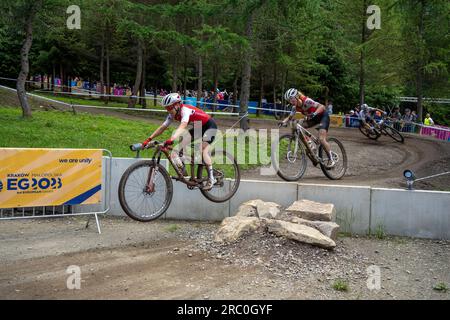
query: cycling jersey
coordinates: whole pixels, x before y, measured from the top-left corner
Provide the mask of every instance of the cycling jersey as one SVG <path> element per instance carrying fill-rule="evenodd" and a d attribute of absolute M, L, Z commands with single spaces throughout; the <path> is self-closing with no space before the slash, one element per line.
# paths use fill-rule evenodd
<path fill-rule="evenodd" d="M 374 115 L 376 110 L 378 109 L 370 107 L 369 107 L 368 106 L 367 111 L 361 110 L 359 114 L 359 118 L 362 119 L 371 119 Z"/>
<path fill-rule="evenodd" d="M 169 114 L 163 124 L 166 127 L 170 125 L 174 120 L 180 122 L 188 123 L 190 124 L 194 122 L 200 121 L 203 126 L 212 118 L 202 110 L 193 106 L 184 104 L 181 107 L 179 112 L 174 116 L 171 114 Z"/>
<path fill-rule="evenodd" d="M 306 115 L 314 113 L 319 107 L 320 105 L 319 103 L 305 96 L 304 95 L 301 99 L 302 103 L 302 107 L 296 107 L 294 106 L 291 111 L 290 116 L 295 116 L 296 112 L 300 112 Z"/>

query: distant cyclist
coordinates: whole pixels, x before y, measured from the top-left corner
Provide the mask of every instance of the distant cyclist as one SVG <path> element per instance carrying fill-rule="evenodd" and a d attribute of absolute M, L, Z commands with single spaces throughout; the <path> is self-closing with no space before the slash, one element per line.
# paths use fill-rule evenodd
<path fill-rule="evenodd" d="M 330 123 L 329 114 L 325 106 L 317 102 L 306 96 L 296 89 L 294 88 L 286 90 L 284 98 L 292 105 L 292 110 L 289 116 L 281 122 L 282 125 L 286 125 L 288 121 L 292 120 L 296 113 L 300 112 L 306 116 L 306 121 L 304 121 L 303 126 L 307 128 L 315 126 L 319 124 L 319 139 L 328 155 L 329 159 L 327 165 L 330 168 L 336 165 L 331 154 L 331 148 L 327 140 L 327 136 Z"/>
<path fill-rule="evenodd" d="M 196 123 L 201 124 L 203 142 L 202 143 L 202 148 L 203 160 L 207 166 L 209 179 L 203 190 L 211 190 L 216 181 L 213 175 L 212 161 L 210 155 L 210 144 L 214 141 L 217 130 L 217 125 L 213 118 L 200 109 L 190 105 L 182 104 L 181 96 L 177 93 L 172 93 L 163 97 L 162 104 L 165 107 L 169 114 L 163 124 L 155 130 L 153 134 L 143 142 L 143 146 L 145 147 L 156 137 L 164 132 L 174 120 L 180 122 L 179 126 L 168 140 L 164 144 L 165 146 L 172 145 L 185 131 L 188 125 Z M 183 139 L 179 146 L 182 150 L 190 141 L 187 139 Z M 194 128 L 190 128 L 189 132 L 192 138 L 194 138 Z M 176 159 L 178 156 L 176 152 L 172 152 L 171 159 Z"/>
<path fill-rule="evenodd" d="M 384 116 L 388 115 L 385 111 L 377 108 L 370 107 L 366 104 L 362 104 L 364 105 L 361 105 L 361 110 L 359 114 L 359 118 L 363 126 L 367 128 L 371 133 L 375 133 L 374 128 L 377 127 L 377 123 L 374 119 L 376 112 L 379 112 Z"/>

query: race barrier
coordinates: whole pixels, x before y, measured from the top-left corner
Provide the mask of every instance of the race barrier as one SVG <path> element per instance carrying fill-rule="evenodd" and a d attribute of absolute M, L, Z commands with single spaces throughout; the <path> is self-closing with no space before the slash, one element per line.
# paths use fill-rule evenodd
<path fill-rule="evenodd" d="M 101 232 L 97 214 L 103 214 L 109 212 L 110 188 L 110 169 L 112 156 L 110 151 L 103 149 L 92 149 L 0 148 L 0 220 L 70 216 L 89 215 L 95 216 L 98 232 Z M 101 209 L 94 211 L 79 210 L 75 213 L 74 206 L 85 207 L 93 204 L 100 204 Z M 108 153 L 107 160 L 104 166 L 103 153 Z"/>
<path fill-rule="evenodd" d="M 241 180 L 238 191 L 232 199 L 223 203 L 213 203 L 203 197 L 199 190 L 188 190 L 184 184 L 174 181 L 174 196 L 170 206 L 162 219 L 218 221 L 233 215 L 241 204 L 247 200 L 258 199 L 275 202 L 286 207 L 298 200 L 305 199 L 334 204 L 337 212 L 337 222 L 341 227 L 341 231 L 361 235 L 372 234 L 381 228 L 389 235 L 437 239 L 450 239 L 450 192 L 409 190 L 380 188 L 375 188 L 367 186 L 355 186 L 299 183 L 275 181 Z M 112 158 L 112 180 L 111 185 L 113 192 L 111 197 L 109 214 L 117 216 L 126 216 L 119 203 L 117 191 L 120 179 L 124 171 L 133 163 L 143 159 L 123 158 Z M 166 160 L 164 166 L 168 165 Z"/>

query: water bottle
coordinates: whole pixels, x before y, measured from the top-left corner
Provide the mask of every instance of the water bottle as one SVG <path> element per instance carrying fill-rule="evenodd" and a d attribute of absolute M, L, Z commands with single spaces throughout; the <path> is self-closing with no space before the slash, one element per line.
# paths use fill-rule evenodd
<path fill-rule="evenodd" d="M 178 154 L 177 153 L 173 159 L 174 164 L 176 165 L 181 172 L 183 172 L 183 168 L 184 166 L 183 162 Z"/>

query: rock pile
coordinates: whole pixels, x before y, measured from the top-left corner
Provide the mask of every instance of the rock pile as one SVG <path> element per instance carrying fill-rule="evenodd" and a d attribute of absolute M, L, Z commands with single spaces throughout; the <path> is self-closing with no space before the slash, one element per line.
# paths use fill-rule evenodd
<path fill-rule="evenodd" d="M 334 222 L 336 218 L 336 212 L 333 204 L 324 204 L 307 200 L 303 200 L 297 201 L 284 210 L 279 204 L 271 202 L 265 202 L 261 200 L 251 200 L 242 204 L 234 216 L 224 219 L 220 227 L 215 236 L 215 242 L 232 242 L 236 240 L 245 233 L 263 229 L 278 236 L 321 247 L 331 249 L 336 246 L 335 240 L 340 226 Z"/>

